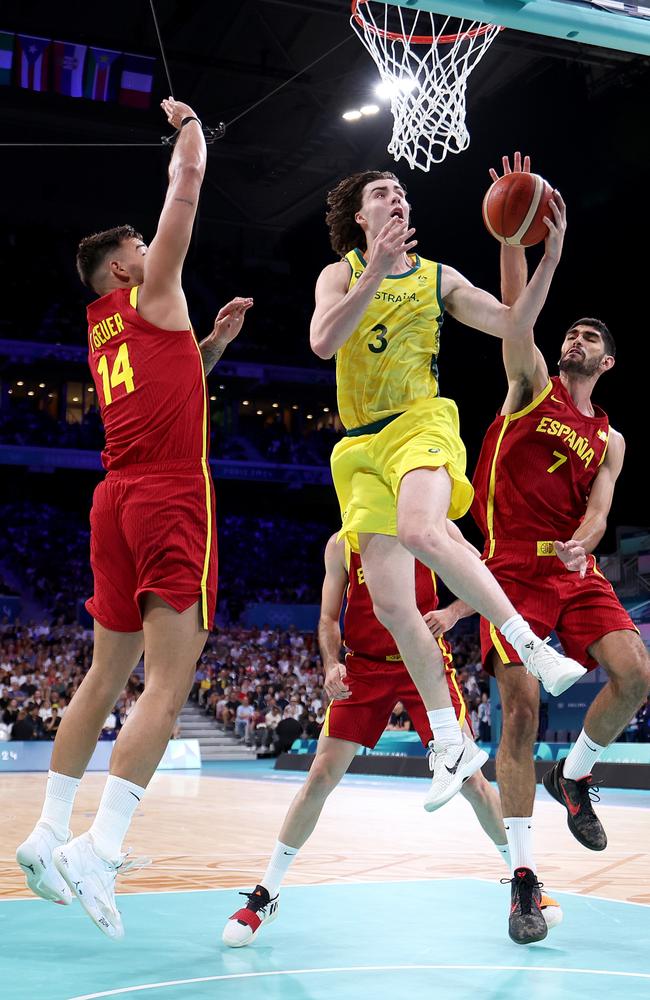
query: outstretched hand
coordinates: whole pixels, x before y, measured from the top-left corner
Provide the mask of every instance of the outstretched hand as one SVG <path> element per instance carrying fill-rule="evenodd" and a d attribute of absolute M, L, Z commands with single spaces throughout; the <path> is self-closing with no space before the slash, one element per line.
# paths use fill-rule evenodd
<path fill-rule="evenodd" d="M 580 542 L 574 539 L 570 539 L 565 543 L 558 541 L 554 541 L 555 551 L 557 556 L 564 564 L 567 569 L 572 572 L 578 572 L 581 579 L 584 579 L 587 568 L 587 554 L 585 549 Z"/>
<path fill-rule="evenodd" d="M 543 216 L 542 221 L 546 224 L 549 231 L 548 235 L 545 239 L 545 256 L 557 264 L 560 258 L 567 225 L 566 212 L 566 206 L 559 191 L 555 189 L 549 202 L 552 216 Z"/>
<path fill-rule="evenodd" d="M 408 254 L 417 244 L 417 240 L 412 239 L 416 228 L 409 228 L 406 221 L 396 216 L 390 218 L 380 231 L 374 241 L 368 259 L 368 269 L 382 275 L 383 278 L 390 273 L 395 262 L 401 255 Z"/>
<path fill-rule="evenodd" d="M 181 127 L 181 123 L 184 118 L 191 117 L 198 117 L 193 109 L 187 104 L 177 101 L 171 97 L 164 99 L 161 103 L 161 107 L 166 116 L 169 123 L 173 128 L 177 130 Z"/>
<path fill-rule="evenodd" d="M 231 343 L 237 336 L 242 328 L 246 312 L 253 306 L 253 298 L 236 297 L 220 309 L 215 319 L 213 330 L 203 343 L 214 344 L 225 346 Z"/>
<path fill-rule="evenodd" d="M 504 176 L 513 172 L 530 172 L 530 156 L 525 154 L 522 167 L 521 153 L 518 150 L 513 157 L 513 167 L 511 168 L 508 154 L 502 157 L 503 174 Z M 490 176 L 493 181 L 498 181 L 499 175 L 494 167 L 489 169 Z"/>

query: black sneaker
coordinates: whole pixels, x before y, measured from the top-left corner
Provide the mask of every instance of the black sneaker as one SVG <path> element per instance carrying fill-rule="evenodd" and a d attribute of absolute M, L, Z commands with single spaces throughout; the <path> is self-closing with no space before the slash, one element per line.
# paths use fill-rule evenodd
<path fill-rule="evenodd" d="M 542 909 L 541 883 L 538 882 L 535 873 L 528 868 L 523 867 L 515 869 L 512 879 L 501 879 L 502 883 L 511 882 L 511 904 L 509 920 L 509 936 L 515 943 L 522 944 L 534 943 L 542 940 L 547 936 L 548 928 Z"/>
<path fill-rule="evenodd" d="M 601 823 L 593 810 L 592 801 L 600 801 L 597 787 L 592 787 L 592 775 L 576 780 L 563 777 L 563 759 L 545 773 L 542 779 L 544 786 L 550 795 L 567 809 L 567 824 L 572 834 L 582 845 L 591 850 L 602 851 L 607 847 L 607 836 Z"/>
<path fill-rule="evenodd" d="M 247 904 L 232 915 L 226 923 L 222 936 L 222 942 L 230 947 L 242 947 L 252 942 L 263 925 L 272 921 L 278 916 L 279 893 L 270 899 L 268 891 L 264 886 L 258 884 L 251 893 L 239 893 L 247 898 Z"/>

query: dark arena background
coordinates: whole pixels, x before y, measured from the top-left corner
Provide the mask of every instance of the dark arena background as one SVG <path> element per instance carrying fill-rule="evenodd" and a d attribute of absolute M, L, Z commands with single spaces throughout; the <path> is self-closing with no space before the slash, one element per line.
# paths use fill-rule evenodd
<path fill-rule="evenodd" d="M 650 982 L 650 699 L 594 767 L 609 844 L 604 855 L 585 850 L 571 835 L 540 778 L 577 738 L 588 706 L 607 679 L 601 667 L 556 699 L 542 692 L 536 758 L 535 848 L 546 889 L 561 905 L 565 920 L 541 944 L 519 950 L 508 938 L 506 868 L 460 796 L 431 816 L 420 808 L 430 773 L 423 745 L 398 711 L 374 751 L 360 750 L 286 879 L 279 919 L 252 947 L 231 951 L 220 940 L 224 923 L 263 875 L 289 805 L 311 765 L 328 706 L 317 636 L 325 543 L 341 523 L 328 460 L 344 432 L 338 416 L 334 361 L 321 361 L 309 347 L 316 277 L 334 259 L 325 221 L 326 195 L 344 176 L 366 169 L 393 170 L 406 188 L 420 255 L 455 267 L 477 285 L 499 296 L 499 246 L 482 223 L 481 202 L 503 155 L 521 151 L 566 200 L 568 221 L 564 251 L 534 334 L 554 376 L 565 331 L 578 317 L 600 317 L 618 344 L 615 368 L 599 381 L 593 397 L 626 440 L 626 458 L 596 557 L 647 646 L 650 642 L 650 509 L 647 490 L 649 365 L 647 270 L 650 56 L 650 7 L 618 4 L 642 40 L 629 51 L 613 29 L 610 46 L 507 26 L 468 78 L 469 148 L 422 172 L 386 152 L 393 126 L 389 103 L 375 94 L 379 72 L 352 30 L 346 0 L 243 0 L 231 4 L 166 0 L 115 5 L 4 1 L 0 7 L 0 519 L 0 915 L 3 956 L 0 991 L 7 1000 L 81 1000 L 140 992 L 153 998 L 268 997 L 289 1000 L 380 998 L 427 989 L 444 1000 L 546 996 L 647 997 Z M 116 882 L 127 939 L 118 945 L 102 938 L 78 905 L 55 907 L 32 896 L 13 857 L 39 816 L 56 729 L 93 659 L 88 515 L 102 470 L 103 429 L 87 358 L 86 292 L 74 269 L 77 244 L 85 235 L 128 223 L 151 241 L 166 194 L 171 130 L 159 107 L 173 85 L 173 95 L 224 135 L 212 144 L 182 283 L 198 340 L 208 335 L 220 308 L 236 295 L 255 298 L 241 332 L 209 375 L 210 465 L 216 491 L 219 579 L 215 622 L 165 756 L 133 821 L 126 843 L 154 863 Z M 500 343 L 445 316 L 439 361 L 441 392 L 457 401 L 471 475 L 487 429 L 507 393 Z M 483 773 L 492 783 L 503 717 L 498 689 L 481 664 L 477 615 L 449 632 L 458 678 L 479 743 L 490 755 Z M 141 662 L 107 719 L 71 816 L 75 836 L 87 828 L 97 809 L 114 741 L 145 684 Z M 554 0 L 576 20 L 617 6 Z M 482 549 L 478 528 L 468 514 L 457 523 L 470 542 Z M 485 0 L 450 1 L 448 13 L 485 7 Z M 541 243 L 527 252 L 531 275 L 544 250 Z M 498 0 L 495 15 L 518 5 Z M 441 605 L 453 599 L 441 581 Z"/>

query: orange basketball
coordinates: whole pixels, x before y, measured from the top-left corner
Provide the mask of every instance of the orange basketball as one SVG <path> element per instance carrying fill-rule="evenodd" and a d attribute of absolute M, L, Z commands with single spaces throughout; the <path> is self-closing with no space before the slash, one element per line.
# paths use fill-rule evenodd
<path fill-rule="evenodd" d="M 541 242 L 548 234 L 548 228 L 542 220 L 544 216 L 553 217 L 549 204 L 553 191 L 550 185 L 538 174 L 517 171 L 503 176 L 493 183 L 486 193 L 483 202 L 482 209 L 483 219 L 488 230 L 499 241 L 508 245 L 530 246 Z"/>

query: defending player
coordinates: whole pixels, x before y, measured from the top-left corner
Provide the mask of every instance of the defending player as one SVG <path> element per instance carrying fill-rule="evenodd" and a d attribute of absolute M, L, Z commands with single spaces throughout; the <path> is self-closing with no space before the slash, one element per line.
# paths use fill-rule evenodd
<path fill-rule="evenodd" d="M 332 471 L 342 513 L 342 535 L 358 534 L 363 569 L 377 619 L 389 630 L 425 705 L 436 740 L 432 782 L 424 804 L 428 810 L 439 808 L 480 765 L 473 742 L 464 740 L 450 701 L 440 651 L 419 614 L 414 596 L 414 556 L 441 576 L 449 588 L 501 628 L 526 662 L 527 669 L 551 691 L 562 692 L 585 671 L 578 663 L 560 657 L 540 640 L 517 612 L 480 559 L 447 533 L 446 517 L 458 518 L 468 510 L 474 493 L 465 475 L 465 450 L 459 435 L 457 410 L 454 402 L 439 395 L 438 360 L 441 321 L 445 310 L 467 325 L 514 344 L 526 335 L 541 309 L 561 253 L 565 227 L 565 206 L 555 191 L 544 255 L 530 283 L 510 307 L 474 286 L 456 270 L 411 253 L 415 245 L 405 190 L 392 172 L 367 171 L 342 180 L 329 196 L 328 221 L 332 246 L 344 259 L 325 268 L 318 280 L 311 329 L 311 347 L 321 359 L 336 355 L 338 408 L 348 435 L 333 448 Z"/>
<path fill-rule="evenodd" d="M 486 434 L 474 478 L 475 496 L 472 512 L 485 537 L 484 560 L 511 599 L 541 635 L 555 630 L 567 654 L 590 670 L 601 664 L 610 678 L 587 712 L 583 729 L 567 758 L 557 763 L 544 777 L 544 786 L 566 809 L 569 828 L 579 842 L 592 850 L 604 850 L 608 840 L 590 802 L 591 769 L 603 750 L 621 732 L 643 701 L 650 686 L 650 657 L 630 618 L 599 569 L 592 552 L 604 534 L 616 481 L 623 463 L 624 440 L 590 398 L 599 377 L 615 365 L 615 345 L 607 326 L 596 318 L 582 318 L 571 324 L 560 349 L 559 376 L 549 377 L 547 365 L 535 343 L 532 326 L 526 337 L 503 343 L 503 356 L 508 388 L 503 407 Z M 503 707 L 503 727 L 497 759 L 497 775 L 514 872 L 510 936 L 521 943 L 536 940 L 544 925 L 534 900 L 539 898 L 532 842 L 532 818 L 535 789 L 533 747 L 538 727 L 539 691 L 537 680 L 522 668 L 520 653 L 484 618 L 481 622 L 483 664 L 497 678 Z M 525 249 L 501 246 L 502 297 L 506 303 L 515 301 L 526 281 Z M 515 154 L 515 169 L 521 169 L 521 155 Z M 503 158 L 505 172 L 510 170 L 507 156 Z"/>
<path fill-rule="evenodd" d="M 95 619 L 93 663 L 67 710 L 56 736 L 41 819 L 16 854 L 30 887 L 39 897 L 68 904 L 74 892 L 96 925 L 111 939 L 123 937 L 123 925 L 114 898 L 115 877 L 123 863 L 122 842 L 133 814 L 163 754 L 179 711 L 190 691 L 196 665 L 213 620 L 218 582 L 213 488 L 208 465 L 209 417 L 204 374 L 240 330 L 251 299 L 236 299 L 221 310 L 201 352 L 192 331 L 181 279 L 206 164 L 206 149 L 201 125 L 191 108 L 170 98 L 161 104 L 170 124 L 180 130 L 170 163 L 168 192 L 151 247 L 127 225 L 88 237 L 79 246 L 77 264 L 82 281 L 101 296 L 88 307 L 89 362 L 105 427 L 106 445 L 102 457 L 107 474 L 94 493 L 91 515 L 91 560 L 95 591 L 86 606 Z M 112 752 L 110 772 L 91 830 L 70 841 L 69 823 L 76 791 L 98 739 L 103 723 L 144 651 L 145 690 L 121 730 Z"/>
<path fill-rule="evenodd" d="M 359 554 L 332 535 L 325 549 L 325 570 L 319 626 L 319 646 L 326 674 L 325 685 L 330 701 L 314 761 L 306 780 L 289 809 L 264 877 L 248 896 L 246 905 L 229 919 L 223 931 L 223 943 L 235 948 L 251 943 L 263 924 L 273 921 L 278 913 L 279 887 L 293 859 L 314 830 L 326 800 L 344 775 L 361 745 L 374 748 L 398 699 L 403 702 L 425 746 L 432 750 L 436 746 L 422 701 L 400 657 L 395 642 L 373 613 Z M 462 792 L 473 807 L 479 822 L 508 865 L 509 861 L 498 795 L 478 769 L 463 785 Z M 418 609 L 431 629 L 439 630 L 435 575 L 418 561 L 413 570 Z M 444 660 L 445 678 L 458 722 L 471 739 L 463 696 L 457 682 L 449 645 L 441 635 L 436 641 Z M 549 927 L 561 922 L 561 908 L 548 896 L 542 904 Z M 348 596 L 343 627 L 346 646 L 345 666 L 340 661 L 341 642 L 340 615 L 345 590 Z M 465 542 L 457 528 L 449 523 L 448 528 L 461 543 Z M 478 754 L 482 764 L 488 757 L 482 749 Z"/>

